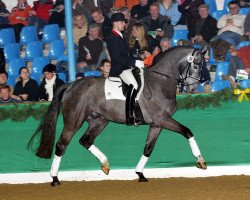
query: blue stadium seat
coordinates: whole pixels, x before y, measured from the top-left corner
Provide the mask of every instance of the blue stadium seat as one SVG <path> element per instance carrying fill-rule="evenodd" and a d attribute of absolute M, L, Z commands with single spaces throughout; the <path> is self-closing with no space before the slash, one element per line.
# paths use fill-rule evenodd
<path fill-rule="evenodd" d="M 224 0 L 223 10 L 229 12 L 228 3 L 233 0 Z"/>
<path fill-rule="evenodd" d="M 239 14 L 246 15 L 250 12 L 250 7 L 248 8 L 240 8 L 239 13 Z"/>
<path fill-rule="evenodd" d="M 16 43 L 9 43 L 4 46 L 4 51 L 5 59 L 7 63 L 11 60 L 13 59 L 20 58 L 20 49 L 18 44 Z"/>
<path fill-rule="evenodd" d="M 250 79 L 245 79 L 247 80 L 242 80 L 239 82 L 241 87 L 244 88 L 250 88 Z"/>
<path fill-rule="evenodd" d="M 250 41 L 241 41 L 236 47 L 236 49 L 240 49 L 242 47 L 246 46 L 250 46 Z"/>
<path fill-rule="evenodd" d="M 223 14 L 224 15 L 228 13 L 228 11 L 226 10 L 218 10 L 211 12 L 210 15 L 217 20 L 219 20 Z"/>
<path fill-rule="evenodd" d="M 205 4 L 209 5 L 210 12 L 216 11 L 217 10 L 216 1 L 217 0 L 205 0 Z"/>
<path fill-rule="evenodd" d="M 30 74 L 30 78 L 36 80 L 39 86 L 41 83 L 43 78 L 43 74 Z"/>
<path fill-rule="evenodd" d="M 20 41 L 19 43 L 23 45 L 27 45 L 29 42 L 38 41 L 38 37 L 37 28 L 36 26 L 26 26 L 22 28 L 20 35 Z"/>
<path fill-rule="evenodd" d="M 26 65 L 24 60 L 20 58 L 18 58 L 14 59 L 10 60 L 10 61 L 7 68 L 7 73 L 12 76 L 19 76 L 19 70 L 21 67 L 25 67 Z"/>
<path fill-rule="evenodd" d="M 42 42 L 45 43 L 49 43 L 53 41 L 53 40 L 57 40 L 61 39 L 60 32 L 60 30 L 58 24 L 47 24 L 49 25 L 45 25 L 43 31 Z"/>
<path fill-rule="evenodd" d="M 12 86 L 14 88 L 17 82 L 17 77 L 15 76 L 8 75 L 7 85 Z"/>
<path fill-rule="evenodd" d="M 41 75 L 42 73 L 42 71 L 45 65 L 49 64 L 49 59 L 46 57 L 38 57 L 34 58 L 34 59 L 32 63 L 31 74 L 36 74 Z"/>
<path fill-rule="evenodd" d="M 215 76 L 215 81 L 222 80 L 222 75 L 226 75 L 228 74 L 229 66 L 229 62 L 221 62 L 217 64 Z"/>
<path fill-rule="evenodd" d="M 227 80 L 219 80 L 214 82 L 213 82 L 211 86 L 211 91 L 214 92 L 219 91 L 224 89 L 229 88 L 231 87 L 230 82 Z"/>
<path fill-rule="evenodd" d="M 171 39 L 171 44 L 172 46 L 176 46 L 178 41 L 182 39 L 186 40 L 188 39 L 187 37 L 188 33 L 188 29 L 178 29 L 174 31 L 174 34 L 172 38 Z"/>
<path fill-rule="evenodd" d="M 64 55 L 64 53 L 65 49 L 63 40 L 59 39 L 61 40 L 53 40 L 50 44 L 50 46 L 49 50 L 48 57 L 50 60 L 57 60 L 59 58 Z"/>
<path fill-rule="evenodd" d="M 39 41 L 32 41 L 34 42 L 29 42 L 26 47 L 24 59 L 26 61 L 33 61 L 33 59 L 37 57 L 41 57 L 43 56 L 42 43 Z"/>
<path fill-rule="evenodd" d="M 99 71 L 86 71 L 88 72 L 84 72 L 84 76 L 87 77 L 93 76 L 94 77 L 100 77 L 101 76 L 101 72 Z"/>
<path fill-rule="evenodd" d="M 4 47 L 5 45 L 10 43 L 14 43 L 16 42 L 15 39 L 14 29 L 12 28 L 4 28 L 6 29 L 1 29 L 0 32 L 0 47 Z"/>
<path fill-rule="evenodd" d="M 65 73 L 55 73 L 59 76 L 57 77 L 62 80 L 66 83 L 67 83 L 66 78 L 66 77 Z"/>

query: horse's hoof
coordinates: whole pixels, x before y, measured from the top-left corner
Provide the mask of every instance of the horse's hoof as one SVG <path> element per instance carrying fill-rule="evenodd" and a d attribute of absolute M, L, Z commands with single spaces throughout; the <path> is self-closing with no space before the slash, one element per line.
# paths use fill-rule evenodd
<path fill-rule="evenodd" d="M 203 170 L 207 169 L 207 166 L 205 160 L 201 157 L 199 157 L 196 163 L 196 167 L 200 169 L 204 169 Z"/>
<path fill-rule="evenodd" d="M 55 187 L 56 186 L 61 185 L 60 180 L 59 182 L 57 175 L 56 177 L 52 177 L 53 179 L 53 183 L 52 181 L 51 186 Z"/>
<path fill-rule="evenodd" d="M 144 177 L 143 173 L 139 172 L 136 172 L 136 173 L 139 177 L 138 182 L 148 182 L 148 179 Z"/>
<path fill-rule="evenodd" d="M 101 168 L 103 172 L 107 175 L 109 174 L 110 168 L 109 163 L 107 160 L 106 162 L 102 164 Z"/>

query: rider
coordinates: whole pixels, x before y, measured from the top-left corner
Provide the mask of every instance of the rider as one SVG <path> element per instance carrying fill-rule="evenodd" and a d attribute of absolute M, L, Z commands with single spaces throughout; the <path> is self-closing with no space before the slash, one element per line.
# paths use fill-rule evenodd
<path fill-rule="evenodd" d="M 111 60 L 111 66 L 110 77 L 120 77 L 129 87 L 126 100 L 126 123 L 129 125 L 135 124 L 135 119 L 133 115 L 133 107 L 135 100 L 135 93 L 137 93 L 138 85 L 137 81 L 132 72 L 134 66 L 141 68 L 145 67 L 143 61 L 139 60 L 134 60 L 136 59 L 129 56 L 129 49 L 128 45 L 121 32 L 124 30 L 126 21 L 127 21 L 122 13 L 114 13 L 111 17 L 111 22 L 113 27 L 112 31 L 107 40 L 107 47 L 109 51 Z"/>

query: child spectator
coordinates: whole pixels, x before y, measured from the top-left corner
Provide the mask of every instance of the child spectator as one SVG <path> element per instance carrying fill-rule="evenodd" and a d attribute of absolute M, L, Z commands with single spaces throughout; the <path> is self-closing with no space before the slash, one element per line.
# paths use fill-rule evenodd
<path fill-rule="evenodd" d="M 101 70 L 101 76 L 105 78 L 109 77 L 109 75 L 111 67 L 111 61 L 107 59 L 103 59 L 105 60 L 102 60 L 100 68 Z"/>
<path fill-rule="evenodd" d="M 6 103 L 10 103 L 19 102 L 18 100 L 11 97 L 11 87 L 7 85 L 3 85 L 5 86 L 0 86 L 0 104 Z"/>
<path fill-rule="evenodd" d="M 53 97 L 53 96 L 58 88 L 65 83 L 63 81 L 57 77 L 56 73 L 55 75 L 56 67 L 56 66 L 52 64 L 47 64 L 43 69 L 43 73 L 45 77 L 42 82 L 39 88 L 39 100 L 46 101 L 52 101 Z"/>
<path fill-rule="evenodd" d="M 19 71 L 19 75 L 21 80 L 16 83 L 13 94 L 19 97 L 19 100 L 28 101 L 37 101 L 38 99 L 38 87 L 39 89 L 38 83 L 34 80 L 30 78 L 30 74 L 28 68 L 25 67 L 21 67 Z"/>

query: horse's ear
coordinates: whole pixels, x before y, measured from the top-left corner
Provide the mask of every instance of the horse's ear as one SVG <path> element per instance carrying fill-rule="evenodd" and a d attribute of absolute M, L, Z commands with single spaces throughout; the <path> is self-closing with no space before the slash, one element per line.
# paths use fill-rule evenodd
<path fill-rule="evenodd" d="M 187 58 L 187 60 L 190 64 L 191 63 L 194 61 L 194 56 L 193 55 L 189 55 Z"/>

